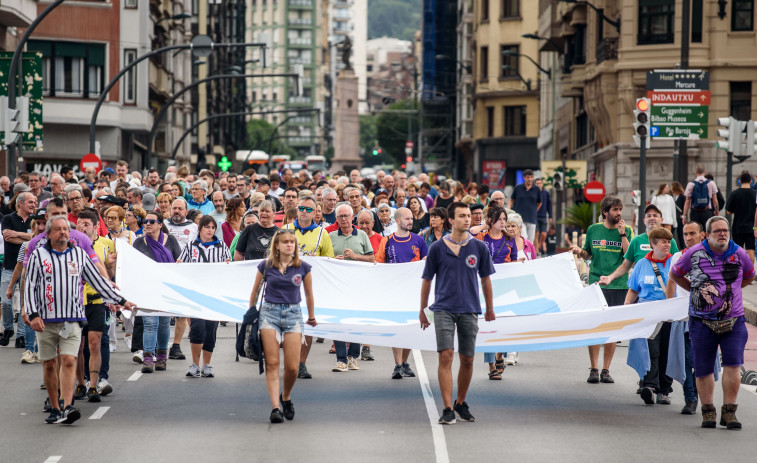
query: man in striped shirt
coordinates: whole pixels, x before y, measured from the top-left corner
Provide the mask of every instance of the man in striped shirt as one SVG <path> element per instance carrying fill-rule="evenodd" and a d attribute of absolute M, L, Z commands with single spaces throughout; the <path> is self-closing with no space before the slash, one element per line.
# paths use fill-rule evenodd
<path fill-rule="evenodd" d="M 39 333 L 40 358 L 44 366 L 44 379 L 52 410 L 45 422 L 71 424 L 81 417 L 80 412 L 71 405 L 74 389 L 76 360 L 81 339 L 81 328 L 78 322 L 86 320 L 82 300 L 82 279 L 90 284 L 106 302 L 122 305 L 129 311 L 134 305 L 124 299 L 118 291 L 112 288 L 108 280 L 101 276 L 96 267 L 82 249 L 69 243 L 70 232 L 68 220 L 63 217 L 53 217 L 46 224 L 47 243 L 32 252 L 27 269 L 25 292 L 26 310 L 32 328 Z M 57 362 L 58 348 L 61 355 L 60 386 L 65 406 L 62 412 L 58 409 L 58 373 Z"/>

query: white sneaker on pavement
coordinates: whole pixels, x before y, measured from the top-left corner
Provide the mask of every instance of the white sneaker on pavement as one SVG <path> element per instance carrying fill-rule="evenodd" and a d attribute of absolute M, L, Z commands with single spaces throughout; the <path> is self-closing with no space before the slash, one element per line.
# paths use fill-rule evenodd
<path fill-rule="evenodd" d="M 359 370 L 359 367 L 356 359 L 352 357 L 348 357 L 347 368 L 349 370 Z"/>

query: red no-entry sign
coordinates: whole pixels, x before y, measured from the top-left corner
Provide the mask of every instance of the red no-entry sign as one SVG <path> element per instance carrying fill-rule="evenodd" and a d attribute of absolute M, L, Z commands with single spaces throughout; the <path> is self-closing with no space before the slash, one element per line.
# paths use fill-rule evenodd
<path fill-rule="evenodd" d="M 87 168 L 94 167 L 97 174 L 102 168 L 102 161 L 97 155 L 93 153 L 89 153 L 84 156 L 83 157 L 80 162 L 80 171 L 85 172 Z"/>
<path fill-rule="evenodd" d="M 597 181 L 592 181 L 587 183 L 584 189 L 584 195 L 586 200 L 590 202 L 595 203 L 600 201 L 604 198 L 605 194 L 605 187 L 601 182 Z"/>

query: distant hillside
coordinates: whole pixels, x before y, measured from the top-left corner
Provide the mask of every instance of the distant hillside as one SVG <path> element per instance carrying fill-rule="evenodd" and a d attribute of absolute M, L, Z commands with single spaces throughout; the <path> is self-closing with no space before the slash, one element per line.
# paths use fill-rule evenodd
<path fill-rule="evenodd" d="M 411 41 L 415 32 L 419 30 L 422 12 L 422 0 L 368 0 L 368 38 L 376 38 L 384 36 L 407 40 Z"/>

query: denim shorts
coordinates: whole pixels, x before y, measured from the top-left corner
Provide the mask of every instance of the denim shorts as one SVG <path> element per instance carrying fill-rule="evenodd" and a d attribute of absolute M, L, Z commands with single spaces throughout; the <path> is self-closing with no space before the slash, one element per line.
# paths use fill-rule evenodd
<path fill-rule="evenodd" d="M 475 347 L 478 328 L 478 315 L 471 313 L 454 313 L 443 311 L 434 311 L 434 322 L 437 344 L 437 351 L 440 352 L 444 350 L 454 350 L 454 343 L 455 333 L 457 330 L 458 346 L 458 352 L 463 355 L 470 357 L 475 356 Z"/>
<path fill-rule="evenodd" d="M 277 335 L 277 339 L 282 340 L 282 333 L 303 333 L 303 321 L 301 308 L 299 304 L 278 304 L 265 302 L 261 305 L 260 314 L 260 322 L 259 327 L 261 330 L 268 329 L 272 329 L 276 331 Z"/>
<path fill-rule="evenodd" d="M 691 344 L 691 354 L 694 367 L 694 374 L 697 379 L 714 373 L 715 362 L 719 346 L 722 357 L 722 365 L 732 367 L 741 366 L 744 362 L 744 351 L 748 338 L 748 334 L 745 322 L 745 316 L 740 316 L 731 331 L 727 334 L 717 335 L 699 319 L 694 317 L 689 317 L 689 336 Z"/>

